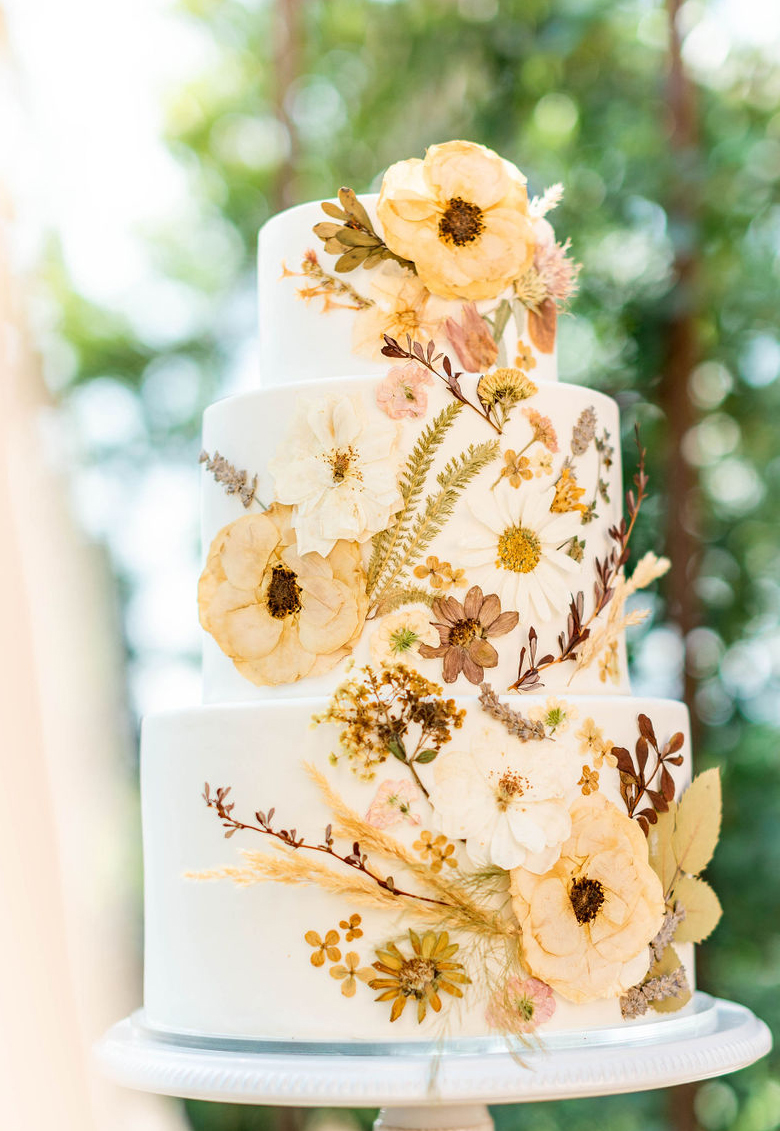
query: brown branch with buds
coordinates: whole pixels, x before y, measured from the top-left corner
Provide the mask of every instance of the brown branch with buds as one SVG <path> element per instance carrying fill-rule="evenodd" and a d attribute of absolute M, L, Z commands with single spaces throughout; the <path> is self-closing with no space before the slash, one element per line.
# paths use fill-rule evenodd
<path fill-rule="evenodd" d="M 353 843 L 352 852 L 347 855 L 340 854 L 334 847 L 331 824 L 325 828 L 324 844 L 307 843 L 304 837 L 298 837 L 296 829 L 276 829 L 271 825 L 276 810 L 272 807 L 267 814 L 259 810 L 254 813 L 257 824 L 251 824 L 240 821 L 232 815 L 235 803 L 226 801 L 231 787 L 218 787 L 213 795 L 207 782 L 202 796 L 208 806 L 216 812 L 226 830 L 225 837 L 230 838 L 239 830 L 250 831 L 274 838 L 293 850 L 304 850 L 326 854 L 366 876 L 390 895 L 408 898 L 442 906 L 449 906 L 445 901 L 397 888 L 392 877 L 381 877 L 367 867 L 368 858 L 361 850 L 358 842 Z"/>

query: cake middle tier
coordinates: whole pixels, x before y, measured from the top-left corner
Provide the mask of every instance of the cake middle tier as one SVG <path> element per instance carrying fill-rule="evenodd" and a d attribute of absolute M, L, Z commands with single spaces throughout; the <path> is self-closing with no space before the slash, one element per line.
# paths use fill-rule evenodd
<path fill-rule="evenodd" d="M 200 586 L 200 619 L 205 628 L 204 699 L 208 702 L 328 695 L 343 680 L 348 664 L 409 662 L 431 681 L 448 683 L 457 695 L 475 694 L 483 679 L 502 692 L 517 681 L 520 667 L 560 653 L 560 638 L 570 639 L 573 617 L 586 622 L 594 610 L 604 566 L 617 544 L 609 531 L 620 523 L 622 495 L 617 404 L 603 394 L 569 384 L 538 384 L 517 370 L 499 370 L 481 379 L 464 377 L 456 395 L 422 366 L 406 366 L 382 380 L 372 377 L 333 378 L 235 396 L 214 404 L 205 412 L 202 531 L 206 562 Z M 622 632 L 605 636 L 602 651 L 545 667 L 540 687 L 580 694 L 629 692 Z M 493 403 L 490 419 L 480 410 Z M 604 627 L 605 611 L 593 628 Z"/>

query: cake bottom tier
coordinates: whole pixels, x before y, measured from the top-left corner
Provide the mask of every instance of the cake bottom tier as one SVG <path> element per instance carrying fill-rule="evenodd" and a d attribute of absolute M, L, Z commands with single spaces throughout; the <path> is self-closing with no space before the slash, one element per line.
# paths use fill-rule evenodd
<path fill-rule="evenodd" d="M 641 716 L 649 718 L 660 746 L 680 731 L 682 763 L 671 770 L 677 797 L 691 778 L 688 713 L 678 702 L 613 696 L 571 697 L 558 706 L 542 695 L 507 698 L 506 704 L 546 727 L 544 740 L 521 741 L 473 699 L 456 701 L 467 713 L 435 758 L 424 756 L 412 767 L 391 755 L 368 769 L 340 749 L 338 725 L 310 721 L 328 707 L 324 700 L 199 707 L 147 717 L 142 733 L 142 793 L 145 871 L 145 1013 L 149 1026 L 177 1032 L 268 1040 L 406 1042 L 494 1036 L 505 1028 L 506 1009 L 535 1014 L 539 1033 L 642 1024 L 622 1019 L 619 995 L 647 975 L 650 950 L 644 937 L 634 959 L 629 935 L 646 912 L 646 895 L 624 886 L 636 863 L 623 841 L 612 850 L 597 829 L 604 808 L 623 826 L 630 824 L 611 745 L 635 752 Z M 558 863 L 545 870 L 544 855 L 555 856 L 526 818 L 561 829 L 561 806 L 568 807 L 580 837 L 596 836 L 590 870 L 554 884 L 574 841 L 566 840 Z M 486 804 L 485 779 L 496 787 L 495 836 L 464 838 L 453 832 L 453 798 L 473 828 Z M 376 844 L 356 846 L 341 801 L 364 822 Z M 523 842 L 532 848 L 520 873 L 500 871 L 494 860 L 516 858 Z M 516 810 L 517 795 L 539 796 L 545 787 L 552 800 Z M 475 930 L 464 925 L 469 913 L 449 905 L 459 899 L 479 913 Z M 678 950 L 693 990 L 693 947 Z M 630 827 L 637 858 L 648 856 L 634 819 Z M 550 936 L 558 952 L 545 982 Z M 528 913 L 518 929 L 518 887 Z M 520 939 L 528 962 L 517 970 Z M 675 1015 L 648 1011 L 646 1021 Z M 523 812 L 510 826 L 502 819 Z M 271 883 L 268 867 L 281 870 Z M 647 773 L 657 757 L 651 747 Z"/>

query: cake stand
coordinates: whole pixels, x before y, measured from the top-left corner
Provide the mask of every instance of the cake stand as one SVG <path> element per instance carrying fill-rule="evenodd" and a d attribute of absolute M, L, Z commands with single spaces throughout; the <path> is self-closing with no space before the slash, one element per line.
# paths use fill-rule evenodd
<path fill-rule="evenodd" d="M 717 1076 L 749 1065 L 771 1050 L 771 1037 L 767 1026 L 743 1006 L 698 992 L 683 1016 L 578 1034 L 554 1033 L 541 1043 L 512 1052 L 503 1039 L 461 1040 L 442 1043 L 349 1044 L 255 1041 L 163 1032 L 147 1028 L 142 1011 L 111 1027 L 95 1049 L 103 1073 L 122 1086 L 178 1097 L 236 1103 L 290 1106 L 381 1107 L 374 1131 L 491 1131 L 492 1121 L 486 1105 L 588 1097 L 661 1088 Z"/>

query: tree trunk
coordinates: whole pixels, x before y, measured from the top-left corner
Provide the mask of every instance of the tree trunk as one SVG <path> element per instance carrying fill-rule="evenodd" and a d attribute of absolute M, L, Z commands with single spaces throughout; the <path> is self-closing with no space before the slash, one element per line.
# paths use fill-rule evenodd
<path fill-rule="evenodd" d="M 296 203 L 295 196 L 295 176 L 300 149 L 296 125 L 290 113 L 288 95 L 293 84 L 302 72 L 305 49 L 304 22 L 304 0 L 276 0 L 273 16 L 273 33 L 274 109 L 277 119 L 286 131 L 288 139 L 287 150 L 274 179 L 271 204 L 274 212 Z"/>
<path fill-rule="evenodd" d="M 695 467 L 683 457 L 683 439 L 698 417 L 690 392 L 690 376 L 700 357 L 697 324 L 699 263 L 697 223 L 698 213 L 696 170 L 698 163 L 698 130 L 695 91 L 683 63 L 678 23 L 681 0 L 667 0 L 668 50 L 667 106 L 669 139 L 674 163 L 667 207 L 670 225 L 677 236 L 674 270 L 676 280 L 666 329 L 665 360 L 659 399 L 667 420 L 666 487 L 670 501 L 666 538 L 668 555 L 672 563 L 667 583 L 670 613 L 680 628 L 684 641 L 699 621 L 699 606 L 695 586 L 700 555 L 697 505 L 698 479 Z M 667 1103 L 670 1122 L 677 1131 L 698 1131 L 694 1103 L 697 1085 L 691 1084 L 669 1090 Z M 691 713 L 693 751 L 697 750 L 700 731 L 693 708 L 695 680 L 686 661 L 684 669 L 683 697 Z"/>

